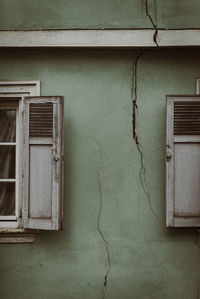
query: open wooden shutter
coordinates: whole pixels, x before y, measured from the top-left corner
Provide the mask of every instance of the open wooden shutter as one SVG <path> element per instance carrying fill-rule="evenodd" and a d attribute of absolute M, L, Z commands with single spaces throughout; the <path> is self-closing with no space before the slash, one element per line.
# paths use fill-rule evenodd
<path fill-rule="evenodd" d="M 166 225 L 170 227 L 200 227 L 200 96 L 167 96 L 167 130 L 166 135 L 167 139 L 166 152 Z"/>
<path fill-rule="evenodd" d="M 61 229 L 62 213 L 63 181 L 63 120 L 64 102 L 63 97 L 55 97 L 24 97 L 24 113 L 23 118 L 24 140 L 23 163 L 23 198 L 22 219 L 24 228 L 38 229 L 57 230 Z"/>

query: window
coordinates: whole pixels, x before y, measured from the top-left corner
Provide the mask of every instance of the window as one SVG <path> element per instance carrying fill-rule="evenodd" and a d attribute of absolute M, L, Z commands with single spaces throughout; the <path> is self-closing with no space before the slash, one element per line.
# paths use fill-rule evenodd
<path fill-rule="evenodd" d="M 200 96 L 167 96 L 167 130 L 166 134 L 167 138 L 166 173 L 166 225 L 172 227 L 200 227 L 200 204 L 199 200 L 200 192 L 200 114 Z"/>
<path fill-rule="evenodd" d="M 1 100 L 0 103 L 0 162 L 0 225 L 8 227 L 17 227 L 16 221 L 19 217 L 19 154 L 18 156 L 19 148 L 19 111 L 18 107 L 19 105 L 18 101 L 13 101 Z"/>
<path fill-rule="evenodd" d="M 35 231 L 39 229 L 57 230 L 61 229 L 62 215 L 63 177 L 63 106 L 64 104 L 63 97 L 22 96 L 20 91 L 13 90 L 11 95 L 3 91 L 0 95 L 0 136 L 0 242 L 29 242 L 33 240 Z M 0 83 L 0 94 L 1 92 L 1 81 Z M 27 94 L 26 90 L 22 91 Z"/>

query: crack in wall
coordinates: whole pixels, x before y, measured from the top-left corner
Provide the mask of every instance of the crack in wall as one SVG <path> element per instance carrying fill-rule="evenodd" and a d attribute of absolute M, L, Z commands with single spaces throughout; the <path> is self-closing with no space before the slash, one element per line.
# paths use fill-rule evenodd
<path fill-rule="evenodd" d="M 97 174 L 98 187 L 99 199 L 99 209 L 97 219 L 97 226 L 98 232 L 100 235 L 105 245 L 106 256 L 107 260 L 107 269 L 105 273 L 103 282 L 102 291 L 102 299 L 105 299 L 106 297 L 106 291 L 105 293 L 106 287 L 107 289 L 109 275 L 111 271 L 112 266 L 109 248 L 109 243 L 106 238 L 102 229 L 101 228 L 101 219 L 103 204 L 103 198 L 102 183 L 100 171 L 100 167 L 98 168 L 96 172 Z M 103 150 L 102 146 L 98 140 L 95 135 L 95 133 L 92 129 L 93 138 L 95 141 L 97 145 L 99 154 L 100 161 L 100 165 L 102 165 L 103 161 Z"/>
<path fill-rule="evenodd" d="M 102 239 L 105 244 L 105 247 L 107 258 L 108 267 L 104 277 L 104 280 L 102 290 L 102 299 L 105 299 L 106 295 L 105 290 L 107 287 L 108 281 L 108 277 L 110 273 L 112 264 L 111 265 L 111 261 L 109 249 L 109 244 L 105 237 L 103 232 L 101 228 L 101 216 L 103 204 L 102 184 L 101 181 L 100 173 L 98 170 L 97 173 L 98 185 L 99 199 L 100 201 L 99 206 L 99 210 L 97 220 L 97 228 L 100 235 Z"/>
<path fill-rule="evenodd" d="M 137 132 L 137 125 L 138 107 L 137 100 L 138 96 L 137 89 L 138 91 L 137 80 L 137 75 L 138 63 L 144 52 L 143 50 L 140 50 L 134 61 L 133 67 L 132 80 L 131 94 L 133 111 L 132 112 L 132 118 L 133 136 L 133 140 L 134 140 L 137 147 L 140 157 L 140 164 L 141 166 L 139 175 L 142 188 L 146 196 L 149 207 L 152 213 L 158 221 L 160 224 L 160 220 L 158 216 L 154 210 L 152 206 L 149 191 L 146 185 L 146 169 L 144 163 L 144 157 L 143 155 L 141 143 L 139 142 L 139 138 Z"/>
<path fill-rule="evenodd" d="M 152 25 L 155 30 L 153 37 L 153 40 L 157 47 L 159 47 L 157 39 L 158 35 L 158 31 L 156 23 L 154 22 L 152 17 L 149 11 L 148 0 L 145 0 L 145 11 L 146 15 L 149 19 Z"/>

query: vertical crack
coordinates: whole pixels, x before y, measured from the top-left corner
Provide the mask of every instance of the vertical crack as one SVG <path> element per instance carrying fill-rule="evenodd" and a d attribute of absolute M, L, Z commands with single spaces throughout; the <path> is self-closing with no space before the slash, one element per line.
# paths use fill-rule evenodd
<path fill-rule="evenodd" d="M 152 17 L 149 11 L 148 0 L 145 0 L 145 11 L 146 15 L 149 19 L 152 25 L 155 30 L 153 38 L 153 40 L 157 47 L 159 47 L 157 40 L 158 35 L 158 31 L 156 23 L 154 22 Z"/>
<path fill-rule="evenodd" d="M 141 50 L 136 57 L 136 58 L 133 64 L 132 80 L 131 93 L 132 105 L 133 109 L 132 113 L 132 117 L 133 135 L 133 139 L 134 139 L 137 146 L 139 145 L 139 143 L 137 133 L 137 121 L 136 119 L 138 111 L 137 100 L 138 95 L 137 94 L 137 74 L 138 62 L 141 56 L 142 56 L 144 52 L 145 51 Z"/>
<path fill-rule="evenodd" d="M 111 271 L 111 267 L 112 267 L 110 254 L 109 247 L 109 243 L 107 240 L 101 227 L 101 218 L 103 206 L 103 196 L 102 183 L 100 171 L 101 167 L 99 167 L 96 172 L 97 174 L 98 189 L 99 197 L 99 207 L 97 219 L 97 229 L 105 245 L 105 249 L 107 261 L 107 269 L 105 273 L 102 288 L 102 299 L 105 299 L 106 297 L 106 290 L 108 283 L 108 278 Z M 99 154 L 100 161 L 100 165 L 102 165 L 103 161 L 103 149 L 101 144 L 98 139 L 97 139 L 93 130 L 92 129 L 93 138 L 97 145 Z"/>
<path fill-rule="evenodd" d="M 101 228 L 101 215 L 103 204 L 103 200 L 102 187 L 100 173 L 101 172 L 97 171 L 98 186 L 99 198 L 99 210 L 97 220 L 97 228 L 100 235 L 102 239 L 105 244 L 105 248 L 107 257 L 107 263 L 108 265 L 107 270 L 104 277 L 104 280 L 102 288 L 102 299 L 105 299 L 106 295 L 105 290 L 107 288 L 108 278 L 109 275 L 111 270 L 111 262 L 109 248 L 109 244 L 105 237 L 103 232 Z"/>
<path fill-rule="evenodd" d="M 159 217 L 158 216 L 155 212 L 152 206 L 149 191 L 146 185 L 146 169 L 144 163 L 144 159 L 142 149 L 141 150 L 142 147 L 139 141 L 139 138 L 137 132 L 137 125 L 138 107 L 137 100 L 138 96 L 137 89 L 138 91 L 137 80 L 137 72 L 139 59 L 141 58 L 144 52 L 143 50 L 140 50 L 134 61 L 133 67 L 132 80 L 131 94 L 133 111 L 132 112 L 132 118 L 133 136 L 133 140 L 134 140 L 138 150 L 140 157 L 140 164 L 141 166 L 139 175 L 142 188 L 146 196 L 149 207 L 152 213 L 159 222 L 160 223 Z"/>

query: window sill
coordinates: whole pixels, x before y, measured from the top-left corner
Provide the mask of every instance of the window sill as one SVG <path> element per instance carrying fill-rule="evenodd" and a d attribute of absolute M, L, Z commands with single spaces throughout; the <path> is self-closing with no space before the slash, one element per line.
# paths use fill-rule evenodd
<path fill-rule="evenodd" d="M 21 229 L 15 228 L 17 229 L 7 228 L 0 228 L 0 244 L 5 243 L 3 244 L 12 243 L 31 243 L 35 242 L 36 236 L 39 232 L 38 230 Z"/>

